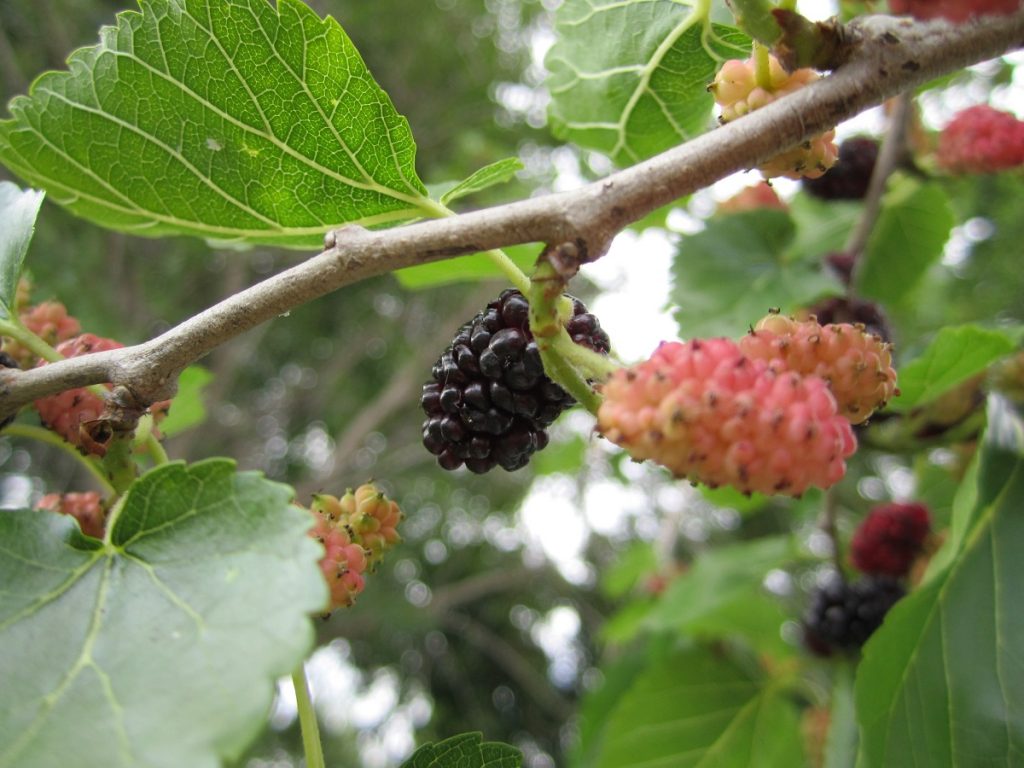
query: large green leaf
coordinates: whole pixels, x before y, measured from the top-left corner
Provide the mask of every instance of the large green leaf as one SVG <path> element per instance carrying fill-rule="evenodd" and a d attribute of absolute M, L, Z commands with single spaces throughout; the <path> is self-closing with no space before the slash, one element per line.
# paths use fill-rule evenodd
<path fill-rule="evenodd" d="M 1014 334 L 1005 330 L 987 329 L 973 325 L 943 327 L 919 357 L 902 367 L 899 372 L 899 383 L 900 395 L 891 402 L 890 407 L 898 411 L 906 410 L 928 401 L 984 370 L 987 366 L 999 358 L 1012 352 L 1015 347 Z"/>
<path fill-rule="evenodd" d="M 788 313 L 824 295 L 842 292 L 836 279 L 822 272 L 816 263 L 793 251 L 794 223 L 781 211 L 759 210 L 711 219 L 703 232 L 681 239 L 672 269 L 673 281 L 670 298 L 674 305 L 681 336 L 691 338 L 722 335 L 736 337 L 766 314 L 771 307 L 779 307 Z"/>
<path fill-rule="evenodd" d="M 65 766 L 212 768 L 237 755 L 264 724 L 277 677 L 294 669 L 313 644 L 311 614 L 326 603 L 326 588 L 316 562 L 322 551 L 306 534 L 311 518 L 290 504 L 291 490 L 252 473 L 238 473 L 228 460 L 211 460 L 187 467 L 173 463 L 151 471 L 131 487 L 103 542 L 83 536 L 72 518 L 38 511 L 0 512 L 0 752 L 0 767 L 29 768 Z"/>
<path fill-rule="evenodd" d="M 897 605 L 867 645 L 856 683 L 857 712 L 862 731 L 862 751 L 858 765 L 866 768 L 911 765 L 945 768 L 968 766 L 1024 767 L 1024 665 L 1019 649 L 1019 638 L 1024 636 L 1024 614 L 1017 589 L 1024 580 L 1024 517 L 1020 511 L 1024 492 L 1024 426 L 1012 409 L 993 400 L 978 469 L 978 494 L 961 548 L 946 570 Z"/>
<path fill-rule="evenodd" d="M 799 714 L 789 697 L 722 654 L 703 648 L 692 648 L 675 654 L 647 668 L 622 698 L 606 724 L 598 768 L 797 768 L 805 764 L 799 730 Z"/>
<path fill-rule="evenodd" d="M 35 222 L 44 196 L 42 192 L 31 190 L 21 190 L 12 182 L 0 181 L 0 320 L 12 316 L 17 286 L 25 256 L 34 231 Z"/>
<path fill-rule="evenodd" d="M 522 754 L 518 749 L 506 744 L 495 742 L 483 742 L 482 733 L 466 733 L 446 739 L 440 742 L 421 746 L 407 761 L 402 764 L 402 768 L 519 768 L 522 764 Z"/>
<path fill-rule="evenodd" d="M 749 48 L 749 39 L 731 27 L 710 23 L 703 12 L 676 0 L 627 0 L 623 2 L 600 2 L 596 0 L 565 0 L 556 13 L 556 41 L 545 62 L 550 74 L 547 84 L 551 94 L 550 118 L 553 132 L 584 147 L 604 152 L 620 165 L 630 165 L 704 132 L 710 123 L 713 99 L 707 90 L 721 59 L 742 57 Z"/>
<path fill-rule="evenodd" d="M 322 19 L 299 0 L 280 0 L 275 8 L 265 0 L 142 0 L 140 12 L 119 13 L 116 26 L 102 29 L 99 45 L 75 51 L 69 59 L 69 72 L 49 72 L 34 82 L 29 96 L 15 98 L 9 106 L 13 119 L 0 122 L 0 161 L 74 212 L 107 227 L 145 235 L 190 234 L 212 239 L 270 243 L 294 247 L 317 247 L 325 232 L 344 223 L 383 224 L 424 215 L 426 191 L 415 172 L 415 146 L 407 123 L 373 79 L 351 41 L 333 18 Z"/>
<path fill-rule="evenodd" d="M 919 282 L 928 268 L 940 258 L 954 221 L 953 212 L 947 195 L 938 184 L 921 182 L 908 177 L 897 176 L 883 199 L 883 208 L 873 229 L 861 264 L 856 273 L 858 293 L 883 302 L 897 302 L 904 298 Z"/>

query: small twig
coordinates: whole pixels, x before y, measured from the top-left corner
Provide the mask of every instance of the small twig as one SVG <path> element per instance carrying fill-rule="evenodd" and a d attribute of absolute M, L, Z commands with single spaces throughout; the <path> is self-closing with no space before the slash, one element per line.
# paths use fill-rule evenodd
<path fill-rule="evenodd" d="M 861 214 L 844 247 L 844 253 L 853 259 L 855 273 L 862 253 L 867 244 L 875 225 L 881 209 L 881 202 L 890 176 L 905 153 L 907 130 L 913 110 L 913 100 L 910 91 L 901 94 L 894 100 L 889 122 L 889 127 L 879 152 L 864 200 Z M 850 279 L 850 287 L 856 283 L 855 279 Z"/>
<path fill-rule="evenodd" d="M 830 540 L 833 565 L 839 577 L 844 577 L 844 572 L 842 550 L 838 533 L 837 521 L 839 506 L 838 496 L 835 485 L 824 493 L 824 505 L 820 525 L 822 530 Z"/>

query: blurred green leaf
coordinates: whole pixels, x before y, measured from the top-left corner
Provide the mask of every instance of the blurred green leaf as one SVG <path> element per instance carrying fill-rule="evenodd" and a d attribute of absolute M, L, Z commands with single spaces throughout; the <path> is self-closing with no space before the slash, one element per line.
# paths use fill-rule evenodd
<path fill-rule="evenodd" d="M 0 319 L 5 319 L 12 316 L 17 288 L 25 256 L 34 231 L 36 219 L 44 196 L 44 192 L 33 190 L 21 190 L 12 182 L 0 181 Z"/>
<path fill-rule="evenodd" d="M 741 335 L 773 306 L 788 312 L 809 304 L 821 296 L 841 292 L 841 287 L 836 279 L 821 271 L 817 264 L 799 260 L 790 261 L 788 256 L 795 232 L 794 223 L 783 211 L 757 210 L 709 220 L 706 230 L 681 239 L 672 269 L 673 283 L 670 296 L 682 338 Z"/>
<path fill-rule="evenodd" d="M 657 600 L 652 597 L 634 597 L 605 620 L 600 629 L 600 637 L 603 642 L 611 644 L 627 644 L 643 631 L 648 616 L 657 604 Z"/>
<path fill-rule="evenodd" d="M 600 150 L 621 166 L 630 165 L 704 132 L 710 124 L 713 99 L 707 90 L 722 59 L 744 57 L 749 51 L 749 39 L 733 27 L 710 23 L 691 5 L 667 0 L 644 0 L 599 4 L 589 0 L 565 0 L 556 12 L 555 41 L 545 61 L 549 74 L 547 85 L 551 94 L 550 121 L 555 135 L 586 148 Z"/>
<path fill-rule="evenodd" d="M 983 443 L 979 462 L 977 499 L 959 552 L 943 573 L 897 604 L 865 648 L 856 683 L 857 712 L 862 731 L 862 752 L 859 766 L 869 768 L 919 764 L 935 768 L 962 766 L 1024 766 L 1024 670 L 1016 641 L 1024 632 L 1024 616 L 1016 589 L 1024 580 L 1024 517 L 1019 513 L 1024 490 L 1024 426 L 1010 407 L 990 407 L 988 433 Z M 1007 443 L 992 433 L 1018 436 Z"/>
<path fill-rule="evenodd" d="M 587 441 L 579 435 L 573 435 L 570 439 L 551 443 L 544 450 L 537 453 L 532 462 L 535 473 L 541 475 L 560 473 L 571 474 L 577 472 L 583 465 L 588 446 Z"/>
<path fill-rule="evenodd" d="M 103 27 L 99 44 L 72 53 L 68 72 L 48 72 L 35 81 L 28 97 L 14 98 L 9 107 L 13 119 L 0 121 L 0 160 L 22 178 L 45 189 L 55 201 L 102 226 L 152 237 L 183 233 L 216 240 L 268 243 L 297 248 L 319 248 L 325 232 L 346 223 L 381 224 L 421 217 L 431 207 L 415 169 L 415 146 L 408 124 L 373 79 L 351 41 L 333 18 L 322 19 L 299 0 L 279 0 L 275 7 L 264 0 L 148 0 L 139 12 L 121 12 L 114 27 Z"/>
<path fill-rule="evenodd" d="M 610 733 L 606 725 L 610 717 L 616 712 L 621 698 L 630 688 L 641 673 L 669 655 L 674 638 L 662 636 L 641 644 L 633 644 L 602 665 L 600 683 L 597 687 L 588 690 L 580 705 L 578 737 L 572 751 L 570 765 L 574 768 L 591 768 L 595 765 L 604 743 Z"/>
<path fill-rule="evenodd" d="M 795 196 L 789 203 L 789 213 L 796 226 L 796 235 L 790 248 L 797 258 L 821 260 L 827 254 L 843 250 L 852 229 L 859 218 L 863 207 L 862 202 L 838 200 L 826 201 L 804 193 Z"/>
<path fill-rule="evenodd" d="M 230 460 L 210 460 L 187 467 L 176 463 L 158 467 L 132 485 L 115 515 L 105 543 L 83 536 L 72 517 L 37 511 L 0 512 L 0 680 L 0 767 L 47 768 L 56 765 L 97 766 L 183 766 L 213 768 L 238 755 L 264 725 L 278 676 L 291 672 L 313 645 L 311 614 L 326 603 L 326 587 L 316 562 L 323 550 L 307 536 L 311 518 L 291 505 L 292 490 L 253 473 L 238 473 Z"/>
<path fill-rule="evenodd" d="M 948 196 L 938 184 L 926 183 L 904 176 L 894 176 L 882 202 L 882 210 L 874 227 L 861 262 L 855 274 L 857 291 L 866 298 L 895 303 L 907 296 L 918 283 L 928 268 L 939 259 L 954 223 L 952 208 Z"/>
<path fill-rule="evenodd" d="M 634 588 L 641 579 L 655 571 L 658 566 L 658 559 L 653 547 L 649 542 L 638 541 L 629 546 L 619 557 L 618 561 L 606 570 L 601 576 L 601 587 L 605 594 L 612 598 L 622 597 Z"/>
<path fill-rule="evenodd" d="M 823 768 L 855 768 L 858 750 L 858 733 L 853 685 L 855 680 L 850 662 L 842 661 L 835 668 L 835 678 L 832 689 L 828 731 L 825 746 Z"/>
<path fill-rule="evenodd" d="M 789 697 L 721 653 L 703 648 L 692 648 L 675 654 L 648 667 L 621 698 L 604 728 L 604 742 L 596 765 L 600 768 L 651 766 L 737 768 L 798 768 L 805 764 L 799 728 L 799 713 Z"/>
<path fill-rule="evenodd" d="M 479 169 L 447 191 L 440 198 L 440 202 L 445 205 L 455 200 L 507 181 L 514 177 L 516 173 L 524 168 L 523 163 L 517 158 L 505 158 Z"/>
<path fill-rule="evenodd" d="M 893 399 L 889 407 L 896 411 L 904 411 L 931 400 L 964 381 L 981 372 L 991 363 L 1013 351 L 1015 347 L 1014 335 L 1011 331 L 988 329 L 973 325 L 942 328 L 920 356 L 898 369 L 899 396 Z"/>
<path fill-rule="evenodd" d="M 716 547 L 700 554 L 690 568 L 669 584 L 655 609 L 650 612 L 645 622 L 645 628 L 655 631 L 671 630 L 704 634 L 740 634 L 755 643 L 768 643 L 774 651 L 785 650 L 778 633 L 785 616 L 775 598 L 765 592 L 761 583 L 768 572 L 785 564 L 795 556 L 794 544 L 789 536 L 775 536 Z"/>
<path fill-rule="evenodd" d="M 522 764 L 522 754 L 518 749 L 506 744 L 494 742 L 483 742 L 482 733 L 466 733 L 446 739 L 435 744 L 429 744 L 419 747 L 411 757 L 402 764 L 402 768 L 519 768 Z"/>
<path fill-rule="evenodd" d="M 486 253 L 477 253 L 453 259 L 425 264 L 396 271 L 395 275 L 404 288 L 416 290 L 447 284 L 462 282 L 476 282 L 486 279 L 503 279 L 504 274 Z M 502 249 L 522 271 L 528 273 L 532 271 L 542 247 L 538 244 L 522 244 Z"/>
<path fill-rule="evenodd" d="M 160 432 L 167 438 L 204 422 L 206 418 L 206 410 L 202 395 L 202 391 L 213 378 L 213 374 L 201 366 L 193 365 L 185 369 L 179 377 L 178 390 L 174 397 L 170 411 L 167 416 L 159 425 Z"/>

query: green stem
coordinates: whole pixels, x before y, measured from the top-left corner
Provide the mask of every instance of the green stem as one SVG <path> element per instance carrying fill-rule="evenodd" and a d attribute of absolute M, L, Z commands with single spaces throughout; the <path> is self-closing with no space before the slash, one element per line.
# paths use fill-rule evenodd
<path fill-rule="evenodd" d="M 6 336 L 14 340 L 31 351 L 34 355 L 50 362 L 62 360 L 63 356 L 41 338 L 18 322 L 14 317 L 4 320 L 0 320 L 0 335 Z"/>
<path fill-rule="evenodd" d="M 147 451 L 157 466 L 165 464 L 169 462 L 169 457 L 161 442 L 151 432 L 145 440 L 145 446 Z"/>
<path fill-rule="evenodd" d="M 133 456 L 133 441 L 130 435 L 115 435 L 109 442 L 106 454 L 103 459 L 103 466 L 113 486 L 118 494 L 123 494 L 135 480 L 138 474 L 138 469 Z"/>
<path fill-rule="evenodd" d="M 770 92 L 773 90 L 771 78 L 770 65 L 770 53 L 768 47 L 756 41 L 753 44 L 753 53 L 755 61 L 755 80 L 758 86 Z"/>
<path fill-rule="evenodd" d="M 317 719 L 310 695 L 309 689 L 303 666 L 301 664 L 292 674 L 292 680 L 295 691 L 299 721 L 305 756 L 305 762 L 306 768 L 325 768 L 324 760 Z"/>
<path fill-rule="evenodd" d="M 529 288 L 529 279 L 507 254 L 502 249 L 494 249 L 483 252 L 501 272 L 512 285 L 525 295 Z M 456 216 L 455 212 L 440 202 L 432 200 L 428 200 L 426 205 L 422 206 L 425 213 L 435 218 L 444 218 Z"/>
<path fill-rule="evenodd" d="M 45 428 L 24 424 L 14 423 L 5 428 L 3 434 L 9 436 L 30 438 L 59 448 L 75 458 L 94 478 L 101 487 L 106 495 L 113 495 L 117 492 L 114 487 L 106 477 L 96 460 L 82 454 L 73 446 L 55 433 Z"/>

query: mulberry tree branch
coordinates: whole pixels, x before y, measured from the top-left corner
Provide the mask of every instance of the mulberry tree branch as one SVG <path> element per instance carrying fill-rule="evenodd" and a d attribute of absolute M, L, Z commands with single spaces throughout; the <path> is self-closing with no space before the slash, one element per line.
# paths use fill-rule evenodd
<path fill-rule="evenodd" d="M 940 76 L 1024 46 L 1024 9 L 1010 15 L 985 18 L 957 26 L 941 21 L 924 23 L 884 16 L 862 17 L 843 28 L 842 64 L 832 74 L 757 111 L 634 166 L 574 191 L 534 198 L 450 217 L 375 232 L 351 226 L 328 234 L 324 252 L 227 299 L 145 343 L 62 361 L 25 372 L 0 371 L 0 419 L 35 399 L 75 387 L 111 381 L 126 401 L 148 404 L 173 395 L 179 371 L 233 337 L 305 303 L 350 284 L 397 269 L 521 243 L 573 244 L 584 262 L 600 258 L 617 232 L 654 210 L 740 170 L 747 169 L 895 95 Z"/>

